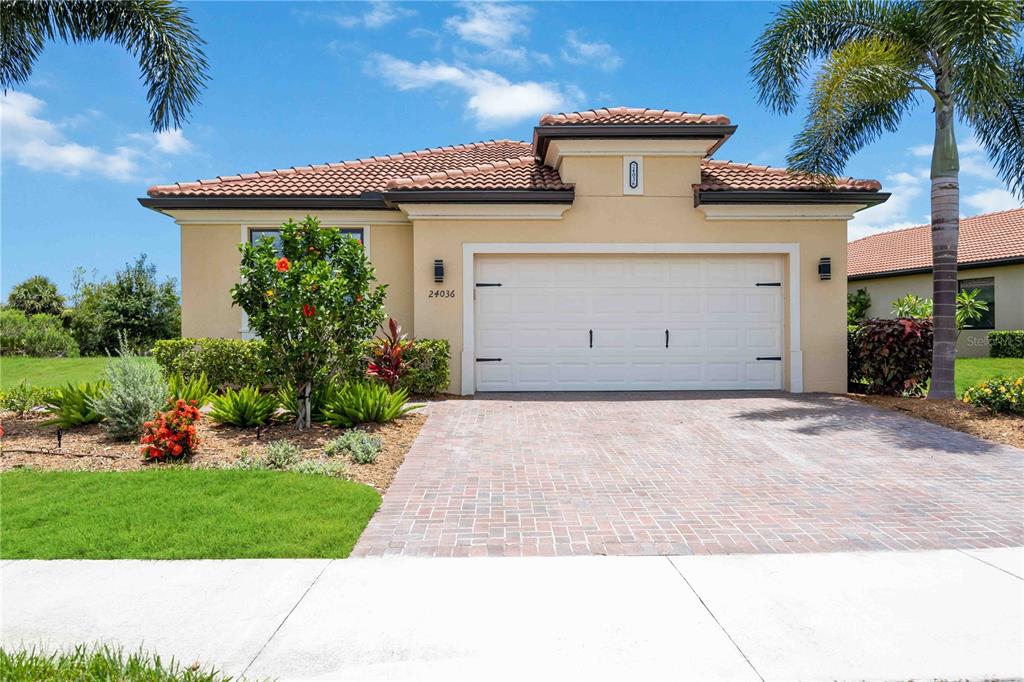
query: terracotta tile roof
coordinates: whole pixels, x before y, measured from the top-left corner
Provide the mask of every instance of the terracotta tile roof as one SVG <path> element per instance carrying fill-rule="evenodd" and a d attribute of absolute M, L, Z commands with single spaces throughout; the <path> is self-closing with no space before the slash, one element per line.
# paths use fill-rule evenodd
<path fill-rule="evenodd" d="M 547 114 L 540 119 L 540 126 L 591 124 L 612 125 L 661 124 L 676 124 L 680 125 L 707 124 L 730 125 L 729 117 L 719 114 L 697 114 L 656 109 L 620 107 L 587 110 L 582 112 Z"/>
<path fill-rule="evenodd" d="M 556 190 L 570 189 L 571 185 L 564 184 L 555 169 L 540 163 L 532 155 L 474 165 L 461 168 L 438 171 L 404 178 L 394 178 L 388 181 L 387 188 L 391 190 L 424 189 L 505 190 L 535 189 Z"/>
<path fill-rule="evenodd" d="M 693 188 L 700 191 L 748 190 L 852 190 L 877 191 L 881 189 L 881 184 L 876 180 L 847 178 L 837 178 L 831 186 L 818 177 L 793 174 L 782 168 L 738 163 L 722 160 L 702 159 L 701 164 L 701 183 Z"/>
<path fill-rule="evenodd" d="M 930 269 L 932 265 L 931 238 L 930 224 L 877 234 L 848 243 L 848 275 L 852 277 L 912 270 Z M 965 264 L 1024 257 L 1024 207 L 961 219 L 958 246 L 958 263 Z"/>
<path fill-rule="evenodd" d="M 496 188 L 495 184 L 509 184 L 508 189 L 564 189 L 556 170 L 534 163 L 534 168 L 524 164 L 524 159 L 533 159 L 532 145 L 526 142 L 500 140 L 428 149 L 413 152 L 349 161 L 217 177 L 213 179 L 154 186 L 147 193 L 152 197 L 197 196 L 358 196 L 387 190 L 391 181 L 401 179 L 413 186 L 441 173 L 445 175 L 444 187 L 459 188 L 458 177 L 481 177 L 469 186 L 485 182 L 488 189 Z"/>

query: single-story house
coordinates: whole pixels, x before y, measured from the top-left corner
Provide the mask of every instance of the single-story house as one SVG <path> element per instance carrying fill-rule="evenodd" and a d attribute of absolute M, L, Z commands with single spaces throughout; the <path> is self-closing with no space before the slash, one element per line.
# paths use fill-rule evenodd
<path fill-rule="evenodd" d="M 263 236 L 287 219 L 311 214 L 362 239 L 380 281 L 389 284 L 387 311 L 416 336 L 451 341 L 451 392 L 558 390 L 762 389 L 838 392 L 846 391 L 845 310 L 846 228 L 854 212 L 887 200 L 877 181 L 839 178 L 831 182 L 788 174 L 785 170 L 710 158 L 737 129 L 726 116 L 614 107 L 542 117 L 531 142 L 494 140 L 342 162 L 250 173 L 151 187 L 141 204 L 172 217 L 181 228 L 182 333 L 187 336 L 247 337 L 243 312 L 232 306 L 228 291 L 238 276 L 238 242 Z"/>
<path fill-rule="evenodd" d="M 988 302 L 989 310 L 982 318 L 966 327 L 959 336 L 957 354 L 967 357 L 988 356 L 988 330 L 1024 330 L 1024 207 L 960 219 L 958 246 L 958 283 L 961 290 L 980 290 L 979 297 Z M 863 288 L 872 296 L 868 317 L 892 317 L 892 301 L 908 294 L 932 298 L 932 253 L 930 224 L 915 227 L 877 234 L 851 242 L 848 246 L 848 288 L 851 293 Z"/>

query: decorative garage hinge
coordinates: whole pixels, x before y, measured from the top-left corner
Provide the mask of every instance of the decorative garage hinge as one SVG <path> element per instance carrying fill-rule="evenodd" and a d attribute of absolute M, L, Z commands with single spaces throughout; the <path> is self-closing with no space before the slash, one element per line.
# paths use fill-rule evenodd
<path fill-rule="evenodd" d="M 779 356 L 767 356 L 765 357 L 757 357 L 756 360 L 759 361 L 780 361 L 783 359 Z"/>
<path fill-rule="evenodd" d="M 502 358 L 476 358 L 476 362 L 498 362 L 502 361 Z"/>
<path fill-rule="evenodd" d="M 487 283 L 479 282 L 474 286 L 479 287 L 500 287 L 503 285 L 500 283 Z"/>
<path fill-rule="evenodd" d="M 759 282 L 754 285 L 760 287 L 781 287 L 781 282 Z"/>

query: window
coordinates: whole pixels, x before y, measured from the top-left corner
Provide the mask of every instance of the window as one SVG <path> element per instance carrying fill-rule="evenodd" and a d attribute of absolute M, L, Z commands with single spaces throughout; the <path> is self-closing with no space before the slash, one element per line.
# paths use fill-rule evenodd
<path fill-rule="evenodd" d="M 250 244 L 255 245 L 261 238 L 268 237 L 272 238 L 274 241 L 275 252 L 281 253 L 280 232 L 278 229 L 250 229 Z M 360 243 L 364 243 L 364 230 L 361 228 L 346 228 L 338 230 L 343 234 L 347 234 L 357 239 Z"/>
<path fill-rule="evenodd" d="M 959 291 L 968 291 L 979 290 L 978 299 L 988 303 L 988 310 L 982 313 L 982 318 L 966 323 L 965 328 L 970 329 L 994 329 L 995 311 L 994 288 L 994 277 L 959 280 L 958 285 Z"/>

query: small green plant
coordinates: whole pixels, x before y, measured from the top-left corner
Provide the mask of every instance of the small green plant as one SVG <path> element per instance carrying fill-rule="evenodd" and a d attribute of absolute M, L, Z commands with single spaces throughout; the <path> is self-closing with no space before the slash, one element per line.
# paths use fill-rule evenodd
<path fill-rule="evenodd" d="M 1014 379 L 1000 377 L 967 389 L 962 398 L 964 402 L 984 408 L 996 413 L 1004 413 L 1024 415 L 1024 377 L 1018 377 Z"/>
<path fill-rule="evenodd" d="M 240 452 L 239 458 L 227 465 L 225 468 L 251 471 L 256 470 L 266 469 L 264 461 L 259 457 L 255 456 L 246 448 L 242 448 Z"/>
<path fill-rule="evenodd" d="M 863 321 L 867 317 L 867 313 L 871 306 L 871 298 L 869 293 L 866 288 L 861 288 L 853 293 L 848 293 L 848 325 L 856 325 Z"/>
<path fill-rule="evenodd" d="M 47 413 L 53 416 L 45 424 L 49 425 L 54 424 L 66 429 L 99 422 L 102 418 L 101 414 L 93 408 L 93 404 L 110 388 L 104 381 L 92 383 L 68 384 L 57 392 L 47 403 Z"/>
<path fill-rule="evenodd" d="M 384 423 L 395 419 L 422 405 L 407 403 L 407 392 L 403 389 L 392 392 L 382 383 L 352 382 L 342 385 L 324 407 L 325 421 L 332 426 L 343 428 L 350 428 L 358 424 L 371 422 Z"/>
<path fill-rule="evenodd" d="M 0 395 L 0 409 L 16 412 L 17 417 L 23 417 L 34 408 L 46 405 L 58 392 L 53 389 L 48 389 L 27 385 L 23 380 L 9 390 Z"/>
<path fill-rule="evenodd" d="M 989 310 L 988 303 L 984 300 L 979 298 L 981 291 L 975 288 L 974 290 L 961 290 L 955 297 L 956 310 L 955 315 L 955 324 L 958 331 L 963 329 L 969 324 L 980 319 Z M 899 318 L 920 319 L 926 319 L 933 317 L 933 299 L 909 294 L 892 301 L 892 314 Z"/>
<path fill-rule="evenodd" d="M 262 458 L 266 468 L 281 470 L 286 470 L 298 463 L 302 456 L 302 450 L 298 445 L 286 440 L 278 440 L 267 444 Z"/>
<path fill-rule="evenodd" d="M 119 356 L 110 359 L 106 371 L 107 389 L 97 397 L 89 400 L 91 407 L 102 416 L 105 430 L 115 439 L 126 440 L 137 440 L 142 432 L 143 426 L 166 402 L 167 385 L 160 369 L 132 351 L 123 337 Z"/>
<path fill-rule="evenodd" d="M 344 462 L 332 460 L 318 459 L 306 459 L 300 461 L 289 467 L 289 471 L 305 474 L 320 475 L 336 478 L 348 479 L 348 470 Z"/>
<path fill-rule="evenodd" d="M 73 649 L 61 650 L 48 653 L 38 649 L 18 649 L 0 648 L 0 679 L 12 682 L 34 682 L 40 680 L 59 682 L 106 680 L 165 682 L 228 682 L 229 678 L 210 668 L 201 668 L 196 665 L 183 667 L 173 658 L 167 659 L 140 651 L 126 655 L 122 649 L 104 645 L 93 646 L 78 645 Z"/>
<path fill-rule="evenodd" d="M 351 430 L 327 443 L 324 449 L 325 454 L 331 457 L 341 455 L 348 455 L 355 464 L 372 464 L 377 458 L 382 448 L 381 437 L 358 430 Z"/>
<path fill-rule="evenodd" d="M 208 403 L 213 392 L 205 372 L 200 372 L 198 376 L 186 378 L 180 373 L 171 375 L 168 380 L 168 390 L 169 394 L 166 407 L 169 411 L 175 406 L 178 400 L 183 400 L 189 404 L 193 404 L 200 409 Z"/>
<path fill-rule="evenodd" d="M 293 384 L 285 384 L 274 392 L 281 410 L 278 414 L 278 418 L 283 421 L 294 421 L 298 420 L 299 406 L 298 394 Z M 324 423 L 323 407 L 335 392 L 335 384 L 324 383 L 314 386 L 310 397 L 311 409 L 311 422 Z"/>
<path fill-rule="evenodd" d="M 215 422 L 243 427 L 253 427 L 267 424 L 273 416 L 277 409 L 277 398 L 272 394 L 261 394 L 257 386 L 246 386 L 239 390 L 229 389 L 222 395 L 211 397 L 210 401 L 212 405 L 210 416 Z"/>

